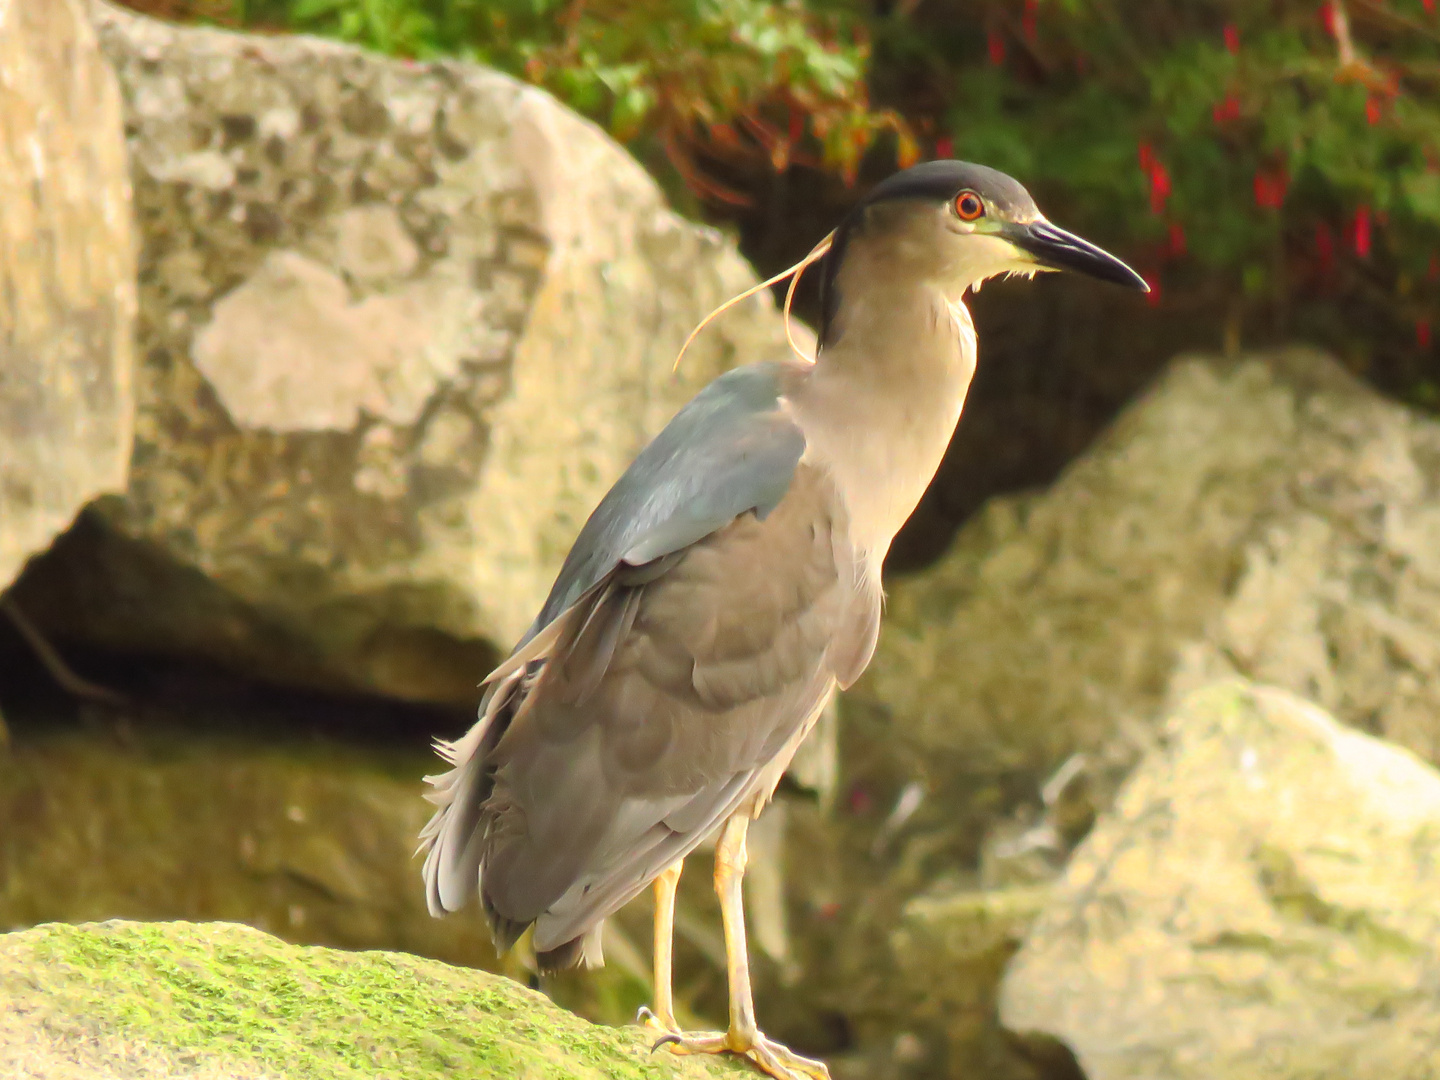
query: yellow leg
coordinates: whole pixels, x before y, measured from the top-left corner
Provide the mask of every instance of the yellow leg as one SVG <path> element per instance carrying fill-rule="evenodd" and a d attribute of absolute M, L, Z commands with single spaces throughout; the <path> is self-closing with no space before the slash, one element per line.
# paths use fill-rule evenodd
<path fill-rule="evenodd" d="M 653 957 L 654 979 L 653 989 L 654 1003 L 653 1008 L 641 1008 L 639 1019 L 646 1025 L 668 1034 L 679 1030 L 674 1014 L 672 978 L 674 911 L 676 892 L 683 867 L 683 858 L 663 871 L 654 881 L 655 900 Z"/>
<path fill-rule="evenodd" d="M 760 1033 L 755 1019 L 743 912 L 742 881 L 746 865 L 746 835 L 751 815 L 748 807 L 734 814 L 723 827 L 715 853 L 715 888 L 720 901 L 726 948 L 729 991 L 729 1027 L 725 1033 L 667 1034 L 657 1042 L 680 1054 L 729 1052 L 746 1056 L 775 1080 L 829 1080 L 829 1072 L 822 1063 L 796 1054 Z"/>

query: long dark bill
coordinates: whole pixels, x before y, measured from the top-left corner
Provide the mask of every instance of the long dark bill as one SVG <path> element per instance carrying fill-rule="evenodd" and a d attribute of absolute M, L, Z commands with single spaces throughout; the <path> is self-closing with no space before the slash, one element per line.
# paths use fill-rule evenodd
<path fill-rule="evenodd" d="M 1121 260 L 1092 244 L 1045 221 L 1041 220 L 1027 224 L 1011 226 L 1004 231 L 1007 239 L 1036 258 L 1042 265 L 1056 269 L 1071 270 L 1126 287 L 1148 292 L 1149 287 L 1143 278 Z"/>

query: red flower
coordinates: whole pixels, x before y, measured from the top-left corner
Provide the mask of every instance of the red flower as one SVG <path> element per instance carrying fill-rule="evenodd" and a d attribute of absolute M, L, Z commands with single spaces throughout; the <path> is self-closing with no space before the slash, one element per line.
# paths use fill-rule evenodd
<path fill-rule="evenodd" d="M 1415 327 L 1417 347 L 1424 349 L 1429 349 L 1432 340 L 1430 320 L 1421 318 L 1416 320 Z"/>
<path fill-rule="evenodd" d="M 1151 144 L 1143 141 L 1137 144 L 1137 153 L 1139 165 L 1146 177 L 1149 190 L 1149 200 L 1152 211 L 1158 215 L 1162 213 L 1167 199 L 1172 189 L 1171 180 L 1167 170 L 1157 157 Z"/>
<path fill-rule="evenodd" d="M 935 156 L 938 158 L 952 158 L 954 155 L 954 142 L 951 136 L 946 135 L 938 137 L 935 144 Z"/>
<path fill-rule="evenodd" d="M 1036 39 L 1037 31 L 1038 0 L 1025 0 L 1022 17 L 1022 29 L 1027 40 L 1032 42 Z"/>
<path fill-rule="evenodd" d="M 1373 125 L 1378 124 L 1381 118 L 1381 109 L 1379 101 L 1372 96 L 1367 98 L 1366 105 L 1366 116 L 1368 124 Z"/>
<path fill-rule="evenodd" d="M 1237 27 L 1232 23 L 1227 23 L 1224 27 L 1223 33 L 1226 50 L 1232 54 L 1237 54 L 1239 50 L 1239 36 Z"/>
<path fill-rule="evenodd" d="M 1334 37 L 1337 32 L 1337 18 L 1333 0 L 1327 0 L 1321 6 L 1319 15 L 1323 26 L 1327 33 Z"/>
<path fill-rule="evenodd" d="M 992 29 L 987 33 L 987 48 L 989 63 L 993 66 L 1000 66 L 1004 61 L 1006 53 L 1005 43 L 1003 37 L 998 30 Z"/>
<path fill-rule="evenodd" d="M 1255 204 L 1262 209 L 1278 209 L 1283 205 L 1288 187 L 1288 175 L 1281 169 L 1273 172 L 1256 171 L 1253 183 Z"/>
<path fill-rule="evenodd" d="M 1161 301 L 1162 291 L 1161 281 L 1158 274 L 1146 272 L 1143 276 L 1150 290 L 1146 296 L 1147 304 L 1151 307 L 1158 307 Z"/>
<path fill-rule="evenodd" d="M 1228 122 L 1238 120 L 1240 116 L 1240 104 L 1237 97 L 1233 94 L 1227 94 L 1224 100 L 1212 108 L 1212 117 L 1217 125 L 1222 125 Z"/>
<path fill-rule="evenodd" d="M 1356 209 L 1350 232 L 1352 244 L 1357 255 L 1361 258 L 1367 258 L 1371 250 L 1371 215 L 1368 206 L 1363 205 Z"/>
<path fill-rule="evenodd" d="M 1152 162 L 1149 174 L 1149 182 L 1150 186 L 1149 199 L 1152 212 L 1158 215 L 1162 213 L 1167 199 L 1172 190 L 1170 176 L 1164 165 L 1157 160 Z"/>

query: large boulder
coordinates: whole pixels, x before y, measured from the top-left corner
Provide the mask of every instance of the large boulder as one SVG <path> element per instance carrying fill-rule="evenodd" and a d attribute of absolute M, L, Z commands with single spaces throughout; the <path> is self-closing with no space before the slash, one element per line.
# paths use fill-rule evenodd
<path fill-rule="evenodd" d="M 21 738 L 0 761 L 0 931 L 51 921 L 77 922 L 115 918 L 243 921 L 298 942 L 355 949 L 396 948 L 457 963 L 496 968 L 496 958 L 478 911 L 438 921 L 427 913 L 413 849 L 429 808 L 418 796 L 415 777 L 424 765 L 411 753 L 387 763 L 376 754 L 321 743 L 307 748 L 280 741 L 271 747 L 187 736 L 170 731 L 126 744 L 90 735 Z"/>
<path fill-rule="evenodd" d="M 1058 1038 L 1071 1049 L 1088 1080 L 1344 1077 L 1357 1080 L 1436 1076 L 1440 1038 L 1440 906 L 1440 774 L 1406 751 L 1355 731 L 1290 693 L 1237 682 L 1215 686 L 1190 697 L 1164 727 L 1164 745 L 1145 758 L 1070 862 L 1053 902 L 1035 924 L 1004 978 L 1000 1017 L 1017 1033 Z"/>
<path fill-rule="evenodd" d="M 358 950 L 395 950 L 527 978 L 525 946 L 497 958 L 478 906 L 437 920 L 426 909 L 415 840 L 432 808 L 420 798 L 419 776 L 438 763 L 413 749 L 342 747 L 324 738 L 287 738 L 274 731 L 277 715 L 250 740 L 186 732 L 173 722 L 106 735 L 25 731 L 0 758 L 0 932 L 56 921 L 73 923 L 114 919 L 244 922 L 291 942 Z M 625 1022 L 651 997 L 649 892 L 605 923 L 605 968 L 547 977 L 545 991 L 593 1020 Z M 685 959 L 676 995 L 680 1009 L 694 1017 L 696 984 L 724 987 L 724 955 L 708 866 L 689 874 L 680 898 L 676 941 Z M 780 805 L 755 824 L 746 899 L 757 963 L 787 947 L 779 847 L 786 815 Z M 702 1002 L 711 1024 L 725 1017 L 724 996 Z"/>
<path fill-rule="evenodd" d="M 835 814 L 796 808 L 788 851 L 796 946 L 810 991 L 792 1021 L 784 994 L 768 1007 L 790 1023 L 840 1016 L 869 1064 L 867 1075 L 1026 1076 L 995 1019 L 995 994 L 1005 961 L 1018 946 L 1047 885 L 1128 770 L 1153 742 L 1159 721 L 1191 688 L 1221 676 L 1255 676 L 1318 702 L 1341 720 L 1399 743 L 1434 762 L 1440 749 L 1440 426 L 1431 416 L 1385 401 L 1330 360 L 1305 349 L 1231 359 L 1186 356 L 1175 363 L 1051 489 L 994 501 L 962 530 L 952 551 L 929 571 L 889 582 L 890 597 L 876 658 L 866 676 L 841 701 L 841 779 Z"/>
<path fill-rule="evenodd" d="M 380 1076 L 392 1080 L 447 1080 L 455 1075 L 484 1080 L 661 1080 L 669 1077 L 695 1079 L 754 1075 L 748 1064 L 733 1060 L 649 1052 L 653 1037 L 638 1028 L 618 1029 L 590 1025 L 505 978 L 399 954 L 355 953 L 289 945 L 249 927 L 227 924 L 111 922 L 78 926 L 50 925 L 0 936 L 0 1074 L 20 1080 L 91 1080 L 102 1077 L 182 1077 L 208 1080 L 333 1080 Z"/>
<path fill-rule="evenodd" d="M 431 701 L 469 700 L 494 648 L 508 648 L 531 620 L 580 525 L 621 469 L 701 383 L 732 363 L 786 354 L 783 330 L 768 293 L 723 320 L 699 341 L 676 378 L 670 368 L 685 334 L 709 310 L 755 280 L 731 242 L 670 212 L 658 187 L 620 147 L 542 92 L 472 64 L 394 61 L 331 42 L 171 26 L 96 3 L 100 39 L 121 80 L 141 237 L 139 414 L 129 492 L 101 504 L 78 540 L 34 581 L 31 606 L 54 632 L 114 647 L 205 656 L 277 680 Z"/>
<path fill-rule="evenodd" d="M 0 223 L 0 591 L 7 587 L 30 556 L 46 547 L 83 505 L 100 493 L 124 489 L 134 413 L 132 336 L 136 297 L 130 190 L 117 85 L 79 0 L 0 5 Z"/>
<path fill-rule="evenodd" d="M 893 584 L 882 640 L 868 675 L 845 700 L 852 716 L 873 713 L 895 728 L 908 770 L 973 805 L 974 775 L 1042 779 L 1076 751 L 1106 754 L 1127 741 L 1142 747 L 1145 728 L 1192 687 L 1234 673 L 1279 685 L 1316 701 L 1343 720 L 1396 741 L 1430 760 L 1440 754 L 1440 570 L 1440 422 L 1382 398 L 1323 355 L 1298 349 L 1260 356 L 1180 358 L 1053 487 L 1041 493 L 996 500 L 963 530 L 950 554 L 929 572 Z"/>

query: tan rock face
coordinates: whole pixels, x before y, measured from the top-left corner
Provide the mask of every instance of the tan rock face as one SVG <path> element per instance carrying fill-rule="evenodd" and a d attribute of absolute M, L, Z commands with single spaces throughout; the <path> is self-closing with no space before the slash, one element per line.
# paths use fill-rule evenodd
<path fill-rule="evenodd" d="M 203 654 L 280 679 L 436 701 L 470 698 L 494 647 L 508 647 L 530 622 L 582 521 L 632 457 L 695 390 L 725 366 L 784 352 L 783 332 L 767 296 L 725 320 L 675 378 L 669 369 L 684 335 L 710 309 L 754 280 L 732 245 L 668 212 L 657 187 L 621 148 L 545 95 L 473 65 L 399 63 L 320 41 L 178 28 L 97 6 L 101 42 L 121 78 L 141 231 L 140 407 L 132 482 L 125 498 L 104 503 L 95 526 L 110 538 L 80 561 L 107 566 L 95 589 L 77 596 L 73 564 L 54 574 L 30 606 L 50 610 L 51 628 L 113 645 Z M 125 591 L 145 564 L 144 604 Z"/>
<path fill-rule="evenodd" d="M 31 555 L 45 548 L 90 498 L 125 487 L 134 409 L 132 331 L 136 308 L 129 178 L 122 135 L 118 88 L 78 0 L 0 5 L 0 299 L 0 591 L 8 585 Z"/>
<path fill-rule="evenodd" d="M 1155 735 L 1167 709 L 1198 684 L 1237 673 L 1264 679 L 1316 701 L 1341 720 L 1392 739 L 1431 761 L 1440 759 L 1440 681 L 1435 677 L 1440 611 L 1432 530 L 1440 500 L 1440 423 L 1376 396 L 1323 357 L 1299 351 L 1232 361 L 1182 357 L 1052 489 L 995 502 L 962 530 L 951 553 L 928 572 L 893 581 L 877 656 L 865 678 L 841 699 L 841 797 L 830 819 L 793 814 L 792 904 L 809 914 L 794 923 L 811 993 L 845 1018 L 880 1076 L 904 1075 L 895 1033 L 911 1031 L 943 1064 L 912 1066 L 915 1075 L 1024 1077 L 990 1011 L 1000 967 L 1034 907 L 1036 890 L 1063 868 L 1066 853 Z M 986 949 L 966 944 L 973 924 L 1005 910 Z"/>
<path fill-rule="evenodd" d="M 957 790 L 978 773 L 1045 777 L 1076 750 L 1122 753 L 1118 743 L 1141 744 L 1152 719 L 1191 687 L 1232 672 L 1271 682 L 1311 698 L 1345 720 L 1440 760 L 1440 582 L 1431 535 L 1440 514 L 1440 423 L 1379 397 L 1318 354 L 1297 351 L 1236 361 L 1183 358 L 1043 495 L 997 500 L 962 532 L 952 553 L 930 572 L 894 583 L 877 658 L 848 705 L 881 712 L 904 736 L 909 766 L 941 789 Z"/>
<path fill-rule="evenodd" d="M 1239 683 L 1220 684 L 1191 697 L 1166 724 L 1164 747 L 1147 756 L 1072 860 L 1052 904 L 1035 924 L 1004 977 L 1001 1020 L 1014 1031 L 1049 1033 L 1071 1046 L 1088 1079 L 1342 1076 L 1356 1079 L 1434 1076 L 1440 1021 L 1432 996 L 1440 976 L 1440 910 L 1434 902 L 1440 874 L 1440 775 L 1404 750 L 1358 733 L 1287 692 Z"/>

